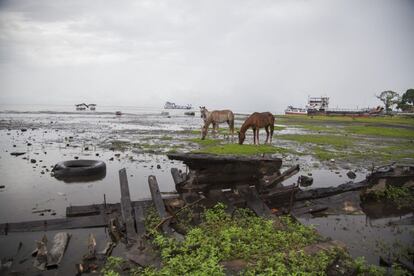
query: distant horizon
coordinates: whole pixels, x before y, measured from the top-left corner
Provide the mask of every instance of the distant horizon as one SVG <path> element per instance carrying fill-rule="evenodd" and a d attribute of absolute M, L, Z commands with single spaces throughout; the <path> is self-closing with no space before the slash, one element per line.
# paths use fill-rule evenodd
<path fill-rule="evenodd" d="M 344 108 L 373 107 L 382 103 L 374 97 L 387 89 L 401 94 L 414 86 L 413 49 L 414 1 L 400 0 L 340 0 L 336 1 L 324 0 L 303 1 L 296 0 L 260 1 L 237 0 L 200 2 L 187 0 L 176 2 L 162 0 L 144 1 L 128 0 L 117 2 L 92 0 L 54 1 L 5 0 L 0 2 L 0 102 L 7 104 L 72 104 L 85 101 L 106 105 L 161 106 L 167 101 L 207 106 L 213 109 L 225 109 L 265 111 L 272 110 L 283 111 L 287 106 L 304 107 L 308 96 L 330 96 L 331 106 Z"/>

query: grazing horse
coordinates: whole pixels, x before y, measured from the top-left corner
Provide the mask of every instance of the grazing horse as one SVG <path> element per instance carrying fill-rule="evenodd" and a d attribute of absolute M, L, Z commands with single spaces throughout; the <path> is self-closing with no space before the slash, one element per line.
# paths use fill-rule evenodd
<path fill-rule="evenodd" d="M 213 124 L 213 132 L 218 131 L 219 122 L 220 123 L 228 122 L 227 123 L 233 140 L 234 130 L 234 115 L 232 111 L 230 110 L 215 110 L 211 112 L 210 112 L 203 106 L 204 107 L 200 107 L 201 117 L 204 121 L 204 125 L 202 129 L 202 139 L 204 140 L 207 134 L 210 124 Z"/>
<path fill-rule="evenodd" d="M 242 145 L 245 139 L 245 134 L 247 130 L 251 127 L 254 133 L 254 143 L 256 146 L 256 140 L 259 145 L 259 129 L 264 127 L 266 131 L 267 135 L 265 144 L 269 142 L 269 135 L 270 137 L 270 143 L 272 142 L 272 138 L 274 130 L 274 122 L 275 120 L 273 114 L 269 112 L 265 112 L 261 113 L 255 112 L 248 117 L 241 127 L 240 132 L 238 132 L 239 140 L 239 144 Z M 270 127 L 270 133 L 268 132 Z"/>

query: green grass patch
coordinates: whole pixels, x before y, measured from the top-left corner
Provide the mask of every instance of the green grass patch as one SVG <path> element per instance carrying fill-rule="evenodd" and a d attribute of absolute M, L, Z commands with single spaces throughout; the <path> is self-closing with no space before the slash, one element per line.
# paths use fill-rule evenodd
<path fill-rule="evenodd" d="M 164 135 L 165 136 L 161 136 L 159 139 L 164 141 L 168 141 L 173 140 L 173 137 Z"/>
<path fill-rule="evenodd" d="M 364 194 L 363 200 L 372 200 L 376 201 L 387 202 L 395 204 L 399 208 L 413 208 L 414 204 L 414 191 L 407 187 L 399 187 L 395 186 L 387 185 L 384 190 L 377 190 L 370 193 Z"/>
<path fill-rule="evenodd" d="M 337 148 L 341 148 L 353 145 L 354 141 L 354 139 L 349 137 L 336 135 L 296 135 L 291 134 L 287 135 L 278 135 L 277 138 L 279 139 L 286 140 L 295 141 L 299 143 L 306 143 L 320 145 L 330 145 Z"/>
<path fill-rule="evenodd" d="M 224 155 L 228 154 L 239 155 L 255 155 L 269 153 L 267 154 L 278 153 L 291 153 L 292 151 L 285 148 L 277 147 L 270 145 L 265 144 L 257 146 L 255 145 L 249 145 L 229 144 L 224 145 L 219 145 L 207 147 L 195 152 L 204 153 Z"/>
<path fill-rule="evenodd" d="M 394 125 L 399 125 L 414 126 L 414 117 L 385 116 L 375 117 L 360 117 L 338 116 L 305 116 L 283 115 L 277 115 L 275 119 L 285 123 L 303 122 L 302 123 L 322 122 L 333 123 L 337 122 L 338 123 L 357 123 L 355 124 L 362 123 L 377 124 Z"/>
<path fill-rule="evenodd" d="M 237 209 L 230 215 L 225 212 L 225 205 L 220 203 L 212 208 L 206 210 L 200 214 L 201 223 L 188 229 L 184 241 L 179 241 L 165 236 L 155 228 L 161 220 L 154 208 L 149 208 L 146 213 L 145 224 L 150 240 L 160 255 L 163 264 L 161 268 L 148 267 L 144 268 L 135 265 L 120 257 L 109 257 L 100 272 L 106 276 L 129 275 L 227 275 L 222 262 L 237 260 L 241 266 L 240 275 L 326 275 L 333 264 L 340 260 L 341 271 L 345 273 L 351 271 L 357 275 L 385 275 L 385 270 L 376 266 L 368 266 L 362 258 L 354 260 L 345 252 L 339 249 L 335 249 L 309 254 L 304 253 L 303 248 L 323 240 L 312 227 L 305 226 L 287 217 L 280 218 L 284 226 L 282 230 L 274 221 L 256 216 L 253 212 L 247 209 Z M 128 266 L 129 272 L 125 270 Z"/>
<path fill-rule="evenodd" d="M 280 131 L 286 129 L 286 127 L 284 126 L 274 126 L 274 131 Z"/>
<path fill-rule="evenodd" d="M 245 264 L 240 275 L 326 275 L 327 271 L 332 263 L 339 258 L 348 266 L 356 269 L 357 275 L 373 275 L 365 273 L 379 272 L 375 275 L 384 275 L 384 271 L 380 268 L 367 266 L 362 260 L 354 261 L 344 252 L 340 250 L 323 251 L 310 255 L 304 253 L 302 249 L 307 246 L 319 242 L 321 238 L 312 227 L 308 227 L 294 221 L 287 217 L 280 218 L 286 227 L 280 230 L 272 220 L 257 217 L 252 211 L 245 209 L 237 209 L 231 216 L 225 212 L 225 206 L 220 203 L 201 214 L 202 222 L 197 226 L 192 227 L 188 232 L 183 242 L 179 242 L 171 238 L 166 237 L 156 230 L 149 230 L 154 245 L 159 249 L 164 267 L 158 269 L 154 268 L 141 271 L 142 275 L 226 275 L 222 261 L 237 260 Z M 161 219 L 154 215 L 155 211 L 148 213 L 146 220 L 146 229 L 154 229 Z"/>
<path fill-rule="evenodd" d="M 408 138 L 414 139 L 414 129 L 410 129 L 391 127 L 384 127 L 365 125 L 359 125 L 357 126 L 348 126 L 345 128 L 347 132 L 355 134 L 373 136 L 389 137 L 396 138 Z"/>

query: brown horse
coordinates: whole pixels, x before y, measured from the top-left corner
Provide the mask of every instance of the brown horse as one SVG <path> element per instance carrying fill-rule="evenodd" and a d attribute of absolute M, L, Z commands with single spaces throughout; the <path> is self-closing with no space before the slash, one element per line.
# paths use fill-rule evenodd
<path fill-rule="evenodd" d="M 204 125 L 202 129 L 202 139 L 205 139 L 206 136 L 209 128 L 210 124 L 213 124 L 213 133 L 217 131 L 218 131 L 219 123 L 223 123 L 226 122 L 228 123 L 231 136 L 233 140 L 234 130 L 234 115 L 232 111 L 230 110 L 215 110 L 211 112 L 210 112 L 203 106 L 204 107 L 200 107 L 201 117 L 204 121 Z"/>
<path fill-rule="evenodd" d="M 245 139 L 245 134 L 247 130 L 251 127 L 254 133 L 254 143 L 256 146 L 256 140 L 259 145 L 259 129 L 264 127 L 266 131 L 267 135 L 265 144 L 269 142 L 269 135 L 270 137 L 270 143 L 272 142 L 272 138 L 274 130 L 274 122 L 275 120 L 273 114 L 269 112 L 265 112 L 261 113 L 255 112 L 248 117 L 241 127 L 240 132 L 238 132 L 239 140 L 239 144 L 242 145 Z M 268 132 L 270 127 L 270 133 Z"/>

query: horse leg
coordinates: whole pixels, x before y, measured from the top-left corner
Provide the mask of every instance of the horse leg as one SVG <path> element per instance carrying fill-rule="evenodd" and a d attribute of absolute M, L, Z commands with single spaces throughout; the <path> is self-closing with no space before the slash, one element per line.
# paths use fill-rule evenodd
<path fill-rule="evenodd" d="M 253 135 L 254 141 L 254 145 L 256 145 L 256 130 L 257 129 L 253 128 L 253 133 L 254 137 Z"/>
<path fill-rule="evenodd" d="M 257 145 L 259 145 L 259 128 L 256 129 L 256 133 L 257 139 L 256 137 Z"/>
<path fill-rule="evenodd" d="M 270 127 L 270 143 L 272 143 L 272 139 L 274 130 L 274 125 L 273 123 Z"/>
<path fill-rule="evenodd" d="M 269 138 L 269 130 L 268 126 L 265 127 L 266 133 L 266 139 L 265 143 L 266 145 L 269 141 L 268 142 Z"/>

